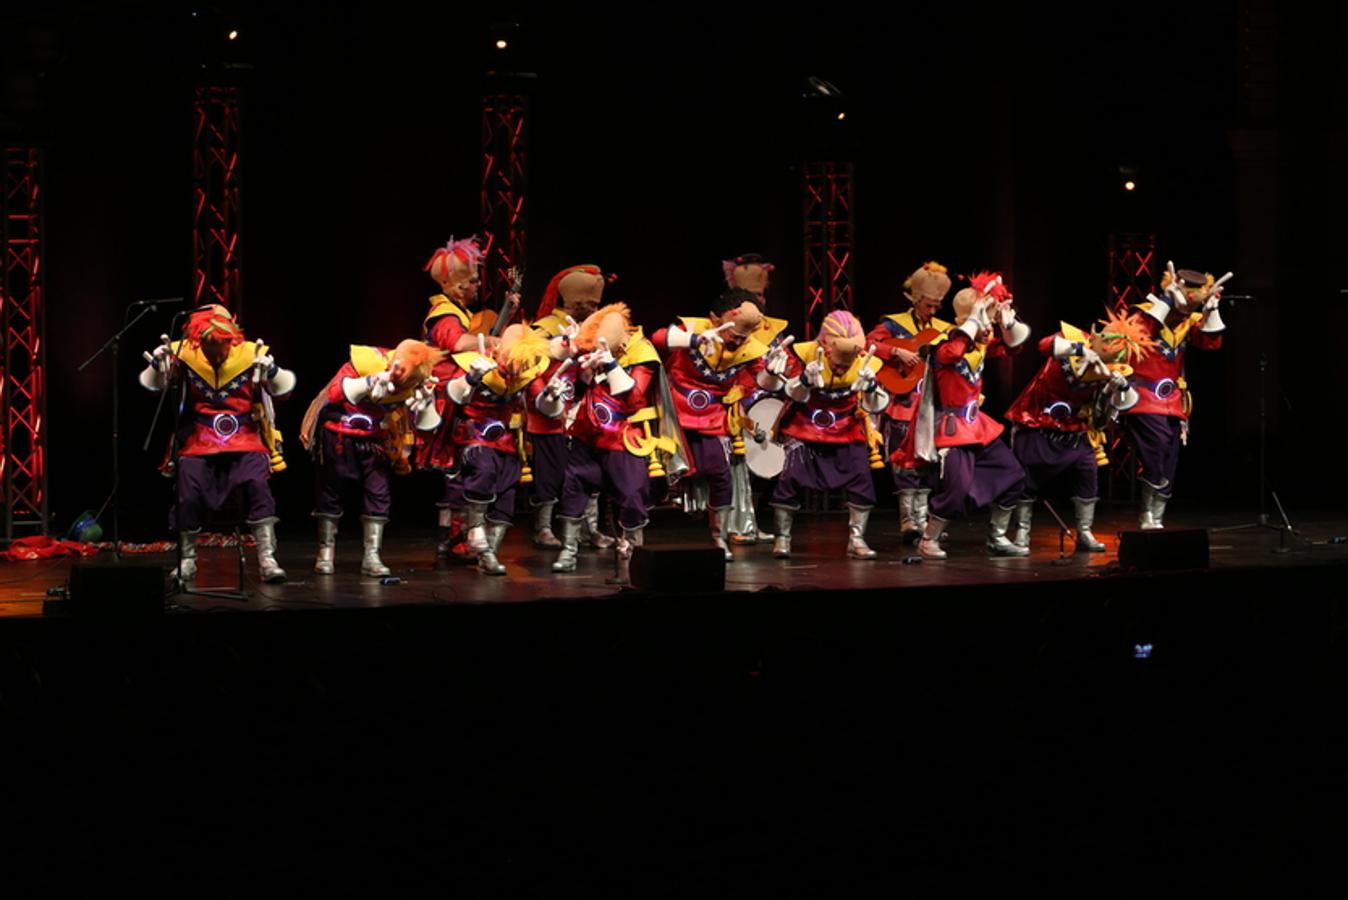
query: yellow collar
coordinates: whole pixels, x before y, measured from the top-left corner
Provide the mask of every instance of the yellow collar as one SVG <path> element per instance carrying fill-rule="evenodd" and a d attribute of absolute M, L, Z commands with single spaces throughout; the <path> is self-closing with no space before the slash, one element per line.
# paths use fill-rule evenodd
<path fill-rule="evenodd" d="M 642 330 L 639 326 L 629 330 L 629 338 L 622 354 L 617 360 L 619 364 L 625 367 L 646 363 L 659 363 L 659 357 L 654 345 L 644 337 Z"/>
<path fill-rule="evenodd" d="M 787 320 L 764 316 L 758 330 L 754 336 L 757 340 L 764 344 L 768 344 L 783 331 L 789 325 Z"/>
<path fill-rule="evenodd" d="M 858 355 L 846 372 L 840 375 L 835 375 L 832 367 L 827 360 L 827 352 L 825 351 L 823 372 L 824 390 L 834 390 L 852 385 L 861 371 L 861 365 L 864 353 Z M 792 349 L 805 364 L 816 360 L 820 344 L 816 341 L 792 344 Z M 883 364 L 877 357 L 871 357 L 866 367 L 873 372 L 878 372 Z"/>
<path fill-rule="evenodd" d="M 910 310 L 902 313 L 887 315 L 883 317 L 900 325 L 914 335 L 927 328 L 934 329 L 941 332 L 948 331 L 954 326 L 934 316 L 924 326 L 917 322 L 914 311 Z"/>
<path fill-rule="evenodd" d="M 541 331 L 549 337 L 555 337 L 559 336 L 567 325 L 565 314 L 560 312 L 554 312 L 549 315 L 532 323 L 532 327 Z"/>
<path fill-rule="evenodd" d="M 349 357 L 353 366 L 359 375 L 366 377 L 386 371 L 393 356 L 392 351 L 366 345 L 350 345 Z M 382 401 L 383 405 L 400 402 L 412 395 L 415 389 L 410 388 L 389 396 Z"/>
<path fill-rule="evenodd" d="M 490 369 L 482 378 L 482 384 L 490 391 L 500 396 L 511 396 L 523 390 L 546 370 L 551 360 L 545 357 L 540 363 L 516 375 L 508 384 L 498 368 Z M 484 357 L 476 351 L 465 351 L 460 353 L 453 354 L 452 358 L 457 365 L 467 373 L 475 361 Z"/>
<path fill-rule="evenodd" d="M 424 321 L 427 325 L 433 319 L 446 315 L 452 315 L 457 318 L 464 328 L 468 328 L 472 317 L 455 301 L 443 294 L 438 294 L 429 298 L 430 309 Z"/>
<path fill-rule="evenodd" d="M 179 358 L 211 387 L 218 389 L 231 382 L 246 371 L 253 363 L 256 357 L 256 345 L 252 342 L 244 342 L 232 347 L 218 373 L 212 366 L 200 349 L 180 340 L 173 345 L 173 350 Z"/>
<path fill-rule="evenodd" d="M 733 352 L 726 354 L 723 348 L 709 355 L 704 349 L 701 354 L 703 358 L 713 371 L 720 371 L 750 362 L 763 356 L 768 352 L 768 347 L 762 343 L 758 336 L 761 332 L 760 328 L 739 345 Z M 692 317 L 680 317 L 680 321 L 689 333 L 701 333 L 714 327 L 709 319 Z"/>

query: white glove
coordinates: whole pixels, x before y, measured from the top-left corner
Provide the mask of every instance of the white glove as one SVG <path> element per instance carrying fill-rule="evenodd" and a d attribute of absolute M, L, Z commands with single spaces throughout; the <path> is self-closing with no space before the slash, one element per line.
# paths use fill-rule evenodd
<path fill-rule="evenodd" d="M 823 387 L 823 364 L 817 359 L 805 365 L 804 373 L 801 380 L 809 387 L 817 389 Z"/>
<path fill-rule="evenodd" d="M 157 392 L 162 390 L 167 386 L 169 374 L 173 367 L 176 358 L 171 348 L 168 335 L 161 335 L 161 344 L 152 352 L 144 352 L 143 356 L 147 363 L 147 368 L 141 372 L 138 379 L 142 386 L 149 390 Z"/>
<path fill-rule="evenodd" d="M 391 373 L 384 371 L 367 377 L 369 400 L 375 403 L 381 403 L 394 392 Z"/>
<path fill-rule="evenodd" d="M 1111 371 L 1109 378 L 1110 388 L 1114 391 L 1122 391 L 1127 389 L 1129 385 L 1128 379 L 1123 375 L 1116 371 Z"/>
<path fill-rule="evenodd" d="M 593 351 L 586 357 L 585 362 L 586 368 L 603 372 L 608 366 L 614 362 L 614 358 L 605 341 L 601 338 L 601 345 Z"/>
<path fill-rule="evenodd" d="M 969 320 L 975 322 L 981 332 L 991 329 L 990 313 L 989 309 L 997 302 L 989 298 L 984 298 L 975 303 L 969 315 Z"/>
<path fill-rule="evenodd" d="M 429 431 L 439 426 L 442 418 L 435 408 L 434 399 L 434 391 L 439 381 L 434 377 L 428 377 L 405 402 L 408 407 L 415 426 L 418 430 Z"/>
<path fill-rule="evenodd" d="M 994 307 L 994 316 L 998 324 L 1004 329 L 1008 329 L 1016 322 L 1017 318 L 1015 310 L 1010 301 L 997 302 Z"/>
<path fill-rule="evenodd" d="M 1164 291 L 1166 295 L 1166 302 L 1175 309 L 1183 311 L 1189 308 L 1189 301 L 1182 287 L 1177 280 L 1166 287 Z"/>
<path fill-rule="evenodd" d="M 720 332 L 732 327 L 734 322 L 725 322 L 715 328 L 704 332 L 697 333 L 692 336 L 696 349 L 705 354 L 714 354 L 719 350 L 724 340 L 720 337 Z"/>
<path fill-rule="evenodd" d="M 780 345 L 770 350 L 766 357 L 765 366 L 765 370 L 771 375 L 780 378 L 785 376 L 788 356 L 786 349 Z"/>
<path fill-rule="evenodd" d="M 470 365 L 468 376 L 470 382 L 477 385 L 487 373 L 497 368 L 497 364 L 490 356 L 480 355 Z"/>
<path fill-rule="evenodd" d="M 554 400 L 562 398 L 565 394 L 567 389 L 567 381 L 557 376 L 553 376 L 549 381 L 545 387 L 544 392 L 549 398 Z"/>
<path fill-rule="evenodd" d="M 274 359 L 266 350 L 259 349 L 255 356 L 253 366 L 257 373 L 260 380 L 267 380 L 271 371 L 276 367 Z M 257 348 L 262 348 L 266 346 L 264 341 L 259 338 L 253 342 Z"/>
<path fill-rule="evenodd" d="M 405 401 L 410 410 L 414 416 L 418 415 L 429 405 L 433 404 L 434 390 L 438 383 L 438 379 L 432 376 L 424 380 Z"/>
<path fill-rule="evenodd" d="M 160 345 L 155 348 L 153 352 L 142 353 L 147 362 L 160 374 L 167 374 L 172 367 L 175 357 L 171 347 L 170 337 L 166 334 L 161 334 Z"/>

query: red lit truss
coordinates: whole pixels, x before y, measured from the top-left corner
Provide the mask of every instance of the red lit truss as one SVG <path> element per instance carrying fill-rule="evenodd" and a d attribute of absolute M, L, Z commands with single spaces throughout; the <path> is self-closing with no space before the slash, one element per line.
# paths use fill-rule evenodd
<path fill-rule="evenodd" d="M 193 189 L 193 305 L 219 303 L 241 315 L 241 277 L 239 237 L 241 220 L 240 157 L 241 129 L 239 88 L 232 86 L 197 86 L 194 100 Z"/>
<path fill-rule="evenodd" d="M 3 449 L 0 453 L 6 507 L 5 537 L 11 540 L 18 529 L 30 529 L 45 535 L 48 513 L 45 412 L 45 322 L 42 259 L 42 172 L 40 151 L 30 147 L 11 147 L 4 150 L 3 193 L 0 197 L 0 250 L 3 254 L 3 271 L 0 275 L 0 309 L 4 338 L 3 375 Z"/>
<path fill-rule="evenodd" d="M 527 103 L 524 94 L 499 93 L 484 95 L 482 106 L 482 154 L 481 219 L 485 233 L 485 275 L 484 296 L 494 303 L 503 298 L 510 285 L 509 268 L 524 269 L 526 245 L 527 153 Z"/>
<path fill-rule="evenodd" d="M 1147 294 L 1156 291 L 1156 273 L 1158 269 L 1156 258 L 1156 235 L 1144 233 L 1111 233 L 1109 237 L 1109 300 L 1117 308 L 1124 308 L 1143 301 Z"/>
<path fill-rule="evenodd" d="M 803 168 L 804 279 L 805 295 L 804 325 L 806 338 L 811 339 L 816 335 L 824 317 L 834 310 L 852 311 L 854 303 L 853 274 L 853 165 L 847 162 L 807 162 Z"/>

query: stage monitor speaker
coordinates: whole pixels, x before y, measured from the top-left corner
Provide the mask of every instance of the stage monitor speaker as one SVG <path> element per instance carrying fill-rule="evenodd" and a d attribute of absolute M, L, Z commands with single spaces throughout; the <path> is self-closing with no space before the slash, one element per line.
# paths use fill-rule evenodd
<path fill-rule="evenodd" d="M 166 571 L 160 563 L 122 561 L 114 563 L 74 564 L 70 570 L 65 611 L 71 615 L 110 618 L 143 617 L 158 615 L 164 613 L 166 590 Z"/>
<path fill-rule="evenodd" d="M 1206 569 L 1209 565 L 1209 542 L 1208 533 L 1205 529 L 1126 531 L 1121 533 L 1118 552 L 1118 563 L 1123 570 L 1149 571 L 1165 571 Z"/>
<path fill-rule="evenodd" d="M 724 590 L 726 565 L 723 550 L 706 544 L 674 544 L 636 547 L 630 562 L 630 575 L 632 586 L 637 589 L 657 593 L 697 593 L 718 592 Z"/>

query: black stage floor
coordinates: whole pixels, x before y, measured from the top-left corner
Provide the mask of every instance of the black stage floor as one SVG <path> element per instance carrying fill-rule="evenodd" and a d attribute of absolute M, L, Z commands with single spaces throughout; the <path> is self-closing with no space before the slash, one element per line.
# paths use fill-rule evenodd
<path fill-rule="evenodd" d="M 613 553 L 584 548 L 577 573 L 561 575 L 549 571 L 556 552 L 534 549 L 526 527 L 511 528 L 499 558 L 509 567 L 508 577 L 484 576 L 473 565 L 454 564 L 438 569 L 432 564 L 434 536 L 430 530 L 392 529 L 382 557 L 401 583 L 390 585 L 360 574 L 360 533 L 355 519 L 339 537 L 336 575 L 319 577 L 312 572 L 313 534 L 293 524 L 281 533 L 279 559 L 291 578 L 284 586 L 259 583 L 253 550 L 245 550 L 244 601 L 178 594 L 172 602 L 180 610 L 258 610 L 344 608 L 426 604 L 518 603 L 611 596 L 621 591 L 605 581 L 613 573 Z M 725 587 L 727 592 L 884 590 L 1093 579 L 1118 574 L 1117 549 L 1120 531 L 1136 527 L 1131 509 L 1102 507 L 1095 530 L 1109 552 L 1081 554 L 1060 555 L 1058 535 L 1047 527 L 1053 521 L 1041 505 L 1037 511 L 1032 556 L 1022 559 L 988 558 L 983 546 L 986 518 L 957 521 L 951 525 L 947 561 L 915 561 L 913 548 L 900 542 L 895 512 L 878 510 L 867 535 L 880 557 L 872 562 L 846 559 L 844 513 L 801 514 L 796 524 L 791 560 L 774 560 L 769 544 L 735 547 L 736 561 L 726 566 Z M 1210 564 L 1214 572 L 1251 566 L 1296 568 L 1348 562 L 1348 545 L 1334 541 L 1348 534 L 1348 516 L 1321 513 L 1298 518 L 1294 534 L 1268 529 L 1219 530 L 1253 520 L 1253 514 L 1180 508 L 1167 517 L 1168 529 L 1210 528 Z M 49 590 L 65 585 L 71 561 L 12 563 L 0 567 L 0 616 L 40 615 Z M 227 548 L 203 548 L 198 589 L 238 588 L 237 552 Z M 698 521 L 672 510 L 659 510 L 647 538 L 650 544 L 699 542 L 706 536 Z M 173 554 L 126 555 L 128 560 L 173 566 Z M 106 551 L 91 561 L 108 562 L 112 555 Z"/>

